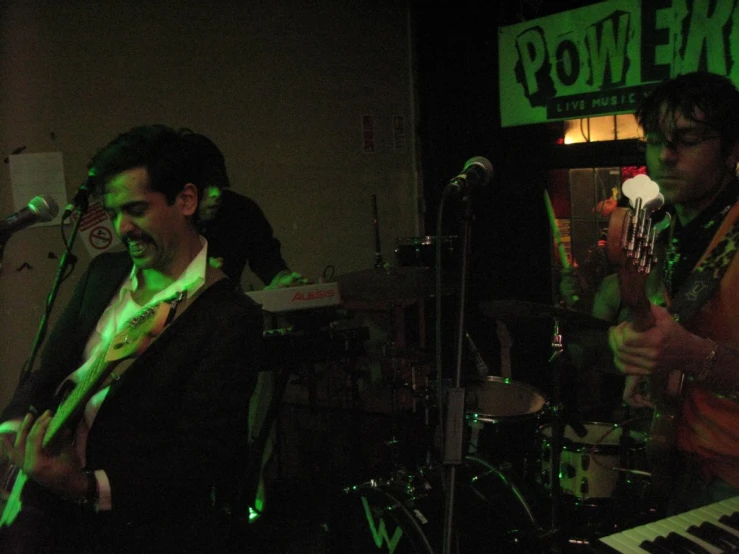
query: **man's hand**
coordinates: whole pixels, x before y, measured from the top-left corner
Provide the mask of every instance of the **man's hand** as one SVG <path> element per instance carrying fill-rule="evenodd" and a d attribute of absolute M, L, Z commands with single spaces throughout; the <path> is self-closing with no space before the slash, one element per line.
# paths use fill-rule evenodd
<path fill-rule="evenodd" d="M 309 283 L 309 280 L 304 277 L 299 273 L 287 269 L 280 272 L 273 278 L 269 285 L 265 286 L 264 290 L 271 290 L 279 288 L 286 288 L 292 286 L 304 285 Z"/>
<path fill-rule="evenodd" d="M 625 322 L 609 329 L 609 344 L 614 355 L 614 363 L 621 372 L 630 375 L 649 375 L 654 372 L 665 372 L 675 370 L 684 370 L 700 365 L 710 350 L 710 342 L 689 332 L 674 320 L 669 312 L 664 308 L 652 305 L 651 310 L 655 320 L 655 326 L 643 332 L 636 331 L 631 323 Z"/>
<path fill-rule="evenodd" d="M 3 440 L 10 453 L 10 458 L 16 466 L 20 467 L 29 477 L 58 494 L 69 499 L 76 499 L 83 498 L 87 487 L 87 479 L 82 469 L 81 462 L 71 441 L 65 440 L 59 451 L 52 453 L 43 447 L 43 441 L 52 418 L 51 412 L 47 411 L 37 418 L 30 413 L 26 415 L 12 443 L 7 435 L 3 435 Z"/>

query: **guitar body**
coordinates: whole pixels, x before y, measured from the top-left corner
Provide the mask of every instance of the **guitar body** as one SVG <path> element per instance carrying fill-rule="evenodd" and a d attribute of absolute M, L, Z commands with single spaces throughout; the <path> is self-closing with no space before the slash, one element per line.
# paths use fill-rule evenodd
<path fill-rule="evenodd" d="M 655 261 L 654 242 L 659 230 L 650 223 L 645 224 L 650 215 L 641 210 L 639 201 L 635 211 L 627 208 L 617 208 L 612 215 L 609 224 L 609 258 L 619 264 L 618 276 L 622 303 L 629 309 L 630 321 L 637 331 L 644 332 L 655 325 L 646 288 L 647 278 Z M 646 454 L 651 473 L 651 487 L 654 497 L 664 499 L 669 494 L 675 472 L 677 436 L 677 426 L 681 415 L 683 374 L 677 370 L 668 373 L 650 375 L 647 383 L 649 397 L 655 408 L 646 447 Z"/>
<path fill-rule="evenodd" d="M 87 371 L 84 377 L 60 402 L 43 439 L 44 448 L 54 450 L 59 448 L 61 442 L 67 440 L 65 430 L 74 428 L 81 417 L 85 406 L 92 396 L 119 376 L 113 373 L 122 361 L 138 357 L 162 331 L 166 323 L 168 314 L 175 304 L 160 303 L 144 310 L 131 319 L 122 331 L 115 336 Z M 0 518 L 0 553 L 5 554 L 37 554 L 55 552 L 53 540 L 54 532 L 45 514 L 53 511 L 67 516 L 81 508 L 65 500 L 30 480 L 27 474 L 13 465 L 6 470 L 0 507 L 2 511 Z M 6 493 L 12 480 L 12 491 Z"/>
<path fill-rule="evenodd" d="M 674 481 L 674 476 L 677 472 L 677 430 L 682 411 L 682 387 L 683 373 L 674 370 L 665 376 L 650 376 L 650 397 L 655 407 L 646 446 L 646 455 L 651 474 L 651 488 L 655 497 L 663 499 L 668 497 Z"/>

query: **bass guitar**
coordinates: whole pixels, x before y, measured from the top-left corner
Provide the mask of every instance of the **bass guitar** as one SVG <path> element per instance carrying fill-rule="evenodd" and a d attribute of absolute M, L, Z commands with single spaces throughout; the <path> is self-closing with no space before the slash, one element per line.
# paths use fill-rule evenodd
<path fill-rule="evenodd" d="M 658 223 L 652 223 L 652 213 L 662 206 L 662 196 L 643 204 L 641 198 L 637 198 L 633 208 L 615 208 L 609 223 L 609 246 L 611 259 L 619 261 L 618 277 L 622 304 L 628 309 L 632 326 L 638 331 L 646 331 L 655 325 L 647 290 L 647 279 L 656 262 L 655 241 L 659 233 L 670 225 L 669 213 Z M 679 371 L 650 374 L 647 384 L 650 399 L 655 407 L 646 447 L 646 454 L 651 473 L 651 486 L 656 497 L 664 497 L 669 492 L 676 445 L 677 422 L 680 416 L 682 405 L 682 388 L 684 375 Z"/>
<path fill-rule="evenodd" d="M 126 325 L 122 331 L 115 335 L 95 361 L 83 378 L 60 403 L 43 438 L 43 447 L 52 449 L 57 446 L 63 430 L 72 428 L 82 415 L 86 404 L 94 394 L 110 382 L 119 378 L 123 371 L 114 372 L 124 360 L 136 358 L 144 352 L 165 327 L 170 311 L 180 299 L 176 299 L 171 303 L 160 303 L 144 309 L 132 318 Z M 28 478 L 27 474 L 16 468 L 11 467 L 6 470 L 7 480 L 14 476 L 14 480 L 9 494 L 3 494 L 4 504 L 0 521 L 0 529 L 11 526 L 23 508 L 22 493 Z"/>

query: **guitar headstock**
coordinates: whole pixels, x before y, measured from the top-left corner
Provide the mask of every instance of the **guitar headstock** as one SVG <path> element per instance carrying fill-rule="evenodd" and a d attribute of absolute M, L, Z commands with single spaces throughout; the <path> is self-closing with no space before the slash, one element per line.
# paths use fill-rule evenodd
<path fill-rule="evenodd" d="M 166 321 L 170 307 L 168 303 L 164 302 L 146 308 L 137 314 L 126 324 L 125 328 L 114 337 L 105 357 L 106 362 L 117 361 L 136 356 L 145 350 L 153 339 L 160 333 Z"/>
<path fill-rule="evenodd" d="M 636 198 L 633 208 L 620 208 L 612 214 L 612 218 L 609 228 L 609 239 L 611 243 L 611 257 L 618 261 L 621 302 L 631 310 L 632 321 L 637 329 L 643 330 L 653 326 L 650 303 L 646 291 L 647 278 L 657 261 L 655 250 L 656 237 L 669 225 L 669 213 L 660 222 L 655 223 L 652 217 L 655 211 L 662 207 L 664 198 L 660 195 L 643 204 L 641 198 Z M 619 232 L 612 232 L 615 228 Z"/>

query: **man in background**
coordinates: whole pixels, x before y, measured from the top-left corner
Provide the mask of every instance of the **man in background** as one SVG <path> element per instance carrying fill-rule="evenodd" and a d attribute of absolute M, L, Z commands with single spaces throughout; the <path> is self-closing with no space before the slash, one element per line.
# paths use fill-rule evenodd
<path fill-rule="evenodd" d="M 211 262 L 222 268 L 225 274 L 239 283 L 246 264 L 255 273 L 268 289 L 304 284 L 307 280 L 289 268 L 281 254 L 281 246 L 262 210 L 253 200 L 230 190 L 230 181 L 227 174 L 224 156 L 218 147 L 206 136 L 183 130 L 183 138 L 194 146 L 199 154 L 203 184 L 198 219 L 198 227 L 201 233 L 209 241 Z"/>

